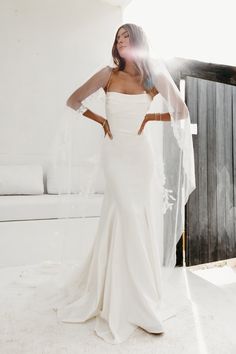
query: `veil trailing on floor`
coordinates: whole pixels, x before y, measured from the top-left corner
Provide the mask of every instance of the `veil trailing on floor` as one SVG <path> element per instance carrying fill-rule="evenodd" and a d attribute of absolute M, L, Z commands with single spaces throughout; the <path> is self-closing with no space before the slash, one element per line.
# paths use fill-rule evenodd
<path fill-rule="evenodd" d="M 158 207 L 153 209 L 158 251 L 160 255 L 163 270 L 163 274 L 169 276 L 176 264 L 176 245 L 184 230 L 185 206 L 192 191 L 196 188 L 195 183 L 194 157 L 190 117 L 189 112 L 180 92 L 162 60 L 158 58 L 149 58 L 149 66 L 151 75 L 150 80 L 159 93 L 152 101 L 148 113 L 169 112 L 171 117 L 171 121 L 150 121 L 144 126 L 151 143 L 155 165 L 155 181 L 158 192 L 152 199 L 157 201 Z M 105 182 L 102 169 L 102 146 L 104 138 L 104 133 L 102 125 L 82 115 L 87 108 L 96 113 L 106 118 L 106 105 L 104 88 L 109 78 L 113 64 L 111 59 L 89 75 L 87 80 L 78 88 L 78 95 L 81 107 L 76 111 L 65 105 L 58 122 L 58 128 L 51 146 L 51 166 L 55 184 L 51 185 L 52 193 L 61 194 L 73 194 L 80 193 L 83 198 L 90 198 L 93 194 L 103 193 L 105 186 Z M 82 216 L 86 217 L 86 209 Z"/>

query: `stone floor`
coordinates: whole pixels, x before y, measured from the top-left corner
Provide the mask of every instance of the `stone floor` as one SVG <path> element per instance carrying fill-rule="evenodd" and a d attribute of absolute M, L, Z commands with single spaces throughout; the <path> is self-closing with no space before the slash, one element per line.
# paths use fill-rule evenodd
<path fill-rule="evenodd" d="M 171 286 L 176 290 L 171 300 L 182 302 L 181 293 L 188 297 L 188 302 L 176 316 L 166 320 L 165 325 L 165 333 L 161 335 L 149 334 L 139 327 L 126 342 L 116 345 L 106 343 L 94 333 L 94 318 L 82 324 L 61 323 L 56 319 L 56 314 L 52 309 L 43 311 L 40 309 L 40 305 L 33 301 L 33 294 L 37 286 L 61 271 L 61 264 L 46 262 L 40 264 L 28 266 L 0 268 L 0 353 L 9 354 L 83 354 L 112 353 L 153 354 L 236 354 L 236 346 L 235 324 L 236 316 L 236 275 L 234 265 L 228 264 L 219 266 L 191 267 L 177 267 L 171 279 Z"/>

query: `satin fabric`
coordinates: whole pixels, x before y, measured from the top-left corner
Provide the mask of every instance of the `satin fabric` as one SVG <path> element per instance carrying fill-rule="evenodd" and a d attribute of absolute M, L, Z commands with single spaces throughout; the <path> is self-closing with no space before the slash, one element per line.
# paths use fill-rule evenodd
<path fill-rule="evenodd" d="M 151 98 L 147 93 L 130 95 L 113 92 L 108 92 L 106 96 L 106 113 L 113 136 L 112 140 L 107 134 L 103 140 L 102 152 L 102 163 L 106 184 L 99 225 L 93 248 L 81 270 L 74 274 L 74 280 L 68 286 L 72 287 L 66 291 L 71 294 L 70 303 L 55 306 L 59 320 L 66 322 L 83 322 L 96 316 L 95 333 L 109 343 L 120 343 L 128 338 L 138 326 L 152 333 L 164 333 L 163 322 L 164 318 L 161 312 L 162 284 L 160 253 L 162 233 L 162 193 L 155 181 L 155 166 L 153 153 L 148 134 L 145 130 L 138 136 L 139 128 L 151 102 Z M 157 205 L 157 193 L 159 193 L 159 205 Z"/>

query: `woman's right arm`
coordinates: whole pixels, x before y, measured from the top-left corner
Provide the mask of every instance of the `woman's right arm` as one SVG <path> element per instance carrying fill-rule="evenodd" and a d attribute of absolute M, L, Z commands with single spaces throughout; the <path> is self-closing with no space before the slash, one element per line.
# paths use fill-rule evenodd
<path fill-rule="evenodd" d="M 95 113 L 90 110 L 83 104 L 83 100 L 84 100 L 100 88 L 102 87 L 105 88 L 108 81 L 112 71 L 112 67 L 106 66 L 100 70 L 96 73 L 87 81 L 75 91 L 71 95 L 68 99 L 66 103 L 69 107 L 79 112 L 85 116 L 97 122 L 102 125 L 106 136 L 107 133 L 112 139 L 112 135 L 111 133 L 108 121 L 103 117 Z"/>
<path fill-rule="evenodd" d="M 73 109 L 77 111 L 78 110 L 83 106 L 83 100 L 84 100 L 100 88 L 102 87 L 104 88 L 110 76 L 112 69 L 111 67 L 107 66 L 100 70 L 96 73 L 88 80 L 81 86 L 73 92 L 66 102 L 66 105 Z"/>

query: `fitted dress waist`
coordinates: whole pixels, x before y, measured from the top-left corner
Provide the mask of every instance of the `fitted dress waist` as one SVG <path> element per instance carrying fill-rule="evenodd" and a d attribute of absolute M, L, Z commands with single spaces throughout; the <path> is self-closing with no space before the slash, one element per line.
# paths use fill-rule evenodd
<path fill-rule="evenodd" d="M 111 132 L 113 136 L 132 136 L 136 137 L 146 136 L 145 128 L 139 136 L 138 132 L 149 108 L 151 101 L 151 97 L 147 93 L 139 94 L 125 94 L 117 92 L 107 92 L 106 97 L 106 117 L 108 121 Z"/>

